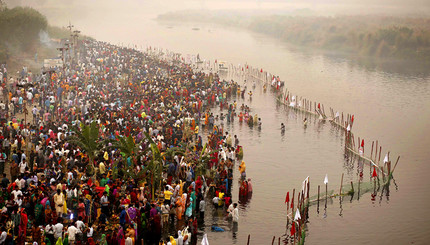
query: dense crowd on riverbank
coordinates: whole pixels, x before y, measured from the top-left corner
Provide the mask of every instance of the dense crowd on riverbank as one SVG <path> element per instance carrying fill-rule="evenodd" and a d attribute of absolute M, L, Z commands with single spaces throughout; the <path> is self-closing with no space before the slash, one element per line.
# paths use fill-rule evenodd
<path fill-rule="evenodd" d="M 143 240 L 145 244 L 195 244 L 197 240 L 198 221 L 204 218 L 206 200 L 210 200 L 217 207 L 225 208 L 233 222 L 238 222 L 239 216 L 237 204 L 232 203 L 231 191 L 234 165 L 237 157 L 243 154 L 238 138 L 226 132 L 216 124 L 215 116 L 210 112 L 210 108 L 217 105 L 224 111 L 228 121 L 233 121 L 236 115 L 236 103 L 229 104 L 227 99 L 236 96 L 242 89 L 233 81 L 221 81 L 217 75 L 193 71 L 190 65 L 130 49 L 122 48 L 105 43 L 88 41 L 81 44 L 80 57 L 69 64 L 63 69 L 51 69 L 38 76 L 23 68 L 18 79 L 8 79 L 3 66 L 0 109 L 3 113 L 0 162 L 0 172 L 5 173 L 1 182 L 1 227 L 0 244 L 22 244 L 26 241 L 41 244 L 136 244 Z M 247 195 L 253 188 L 246 178 L 246 167 L 243 160 L 238 168 L 241 174 L 241 195 Z M 202 127 L 207 131 L 207 138 L 202 138 Z"/>

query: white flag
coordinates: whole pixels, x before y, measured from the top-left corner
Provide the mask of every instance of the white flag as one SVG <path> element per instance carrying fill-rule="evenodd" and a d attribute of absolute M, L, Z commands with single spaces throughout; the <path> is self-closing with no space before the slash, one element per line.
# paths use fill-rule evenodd
<path fill-rule="evenodd" d="M 295 221 L 299 219 L 301 219 L 300 213 L 298 207 L 295 214 L 294 222 Z"/>
<path fill-rule="evenodd" d="M 351 127 L 349 123 L 346 130 L 349 132 L 351 129 Z"/>
<path fill-rule="evenodd" d="M 338 118 L 339 116 L 339 112 L 336 112 L 335 118 Z"/>
<path fill-rule="evenodd" d="M 389 161 L 388 156 L 388 152 L 385 156 L 384 161 L 384 163 L 387 163 Z"/>
<path fill-rule="evenodd" d="M 324 184 L 328 184 L 328 176 L 327 173 L 324 180 Z"/>
<path fill-rule="evenodd" d="M 209 245 L 209 242 L 207 238 L 207 234 L 204 234 L 201 244 L 202 245 Z"/>
<path fill-rule="evenodd" d="M 309 181 L 309 176 L 303 181 L 302 185 L 302 189 L 303 193 L 307 193 L 307 185 Z"/>

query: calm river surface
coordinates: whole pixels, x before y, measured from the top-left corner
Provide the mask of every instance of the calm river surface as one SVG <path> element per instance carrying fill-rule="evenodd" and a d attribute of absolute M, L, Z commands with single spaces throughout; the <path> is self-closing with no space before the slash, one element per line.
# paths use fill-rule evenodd
<path fill-rule="evenodd" d="M 390 149 L 392 159 L 401 158 L 394 175 L 397 189 L 392 183 L 390 197 L 372 202 L 369 192 L 358 200 L 344 200 L 341 206 L 338 198 L 328 205 L 326 216 L 323 211 L 318 214 L 315 207 L 311 207 L 306 243 L 314 244 L 427 244 L 430 238 L 430 211 L 428 207 L 430 200 L 430 150 L 430 76 L 423 74 L 413 74 L 387 73 L 377 68 L 365 68 L 350 60 L 308 52 L 298 51 L 272 38 L 226 27 L 198 25 L 178 25 L 155 22 L 144 16 L 131 15 L 120 19 L 113 16 L 105 19 L 93 18 L 99 26 L 86 26 L 87 20 L 71 20 L 85 32 L 98 39 L 114 43 L 135 44 L 139 47 L 156 46 L 184 54 L 200 54 L 201 58 L 222 60 L 237 64 L 247 63 L 280 76 L 290 91 L 311 100 L 323 103 L 325 108 L 332 107 L 339 112 L 355 114 L 354 134 L 365 139 L 367 154 L 372 140 L 378 140 L 383 149 L 383 155 Z M 221 215 L 206 215 L 205 228 L 211 244 L 244 244 L 251 233 L 251 244 L 270 244 L 273 236 L 279 237 L 286 233 L 286 210 L 284 204 L 286 191 L 301 189 L 302 181 L 309 175 L 311 182 L 311 195 L 316 194 L 318 185 L 322 186 L 325 173 L 329 178 L 329 189 L 339 190 L 341 174 L 345 174 L 344 183 L 358 180 L 356 162 L 347 162 L 344 157 L 344 135 L 328 123 L 321 123 L 311 116 L 309 126 L 304 129 L 302 121 L 305 116 L 277 105 L 271 90 L 264 93 L 257 82 L 252 101 L 238 99 L 238 104 L 247 103 L 262 119 L 263 125 L 261 131 L 239 124 L 237 119 L 233 124 L 224 124 L 225 130 L 238 136 L 243 146 L 248 177 L 252 178 L 254 191 L 251 200 L 240 205 L 240 220 L 236 231 Z M 228 231 L 221 233 L 214 233 L 209 230 L 212 223 L 223 227 Z M 234 180 L 233 201 L 237 201 L 238 185 Z M 285 134 L 281 135 L 279 128 L 282 121 L 286 126 Z M 364 179 L 369 181 L 369 171 L 365 171 Z M 198 32 L 191 29 L 198 26 Z M 253 88 L 248 83 L 248 90 Z M 238 176 L 237 168 L 234 176 Z"/>

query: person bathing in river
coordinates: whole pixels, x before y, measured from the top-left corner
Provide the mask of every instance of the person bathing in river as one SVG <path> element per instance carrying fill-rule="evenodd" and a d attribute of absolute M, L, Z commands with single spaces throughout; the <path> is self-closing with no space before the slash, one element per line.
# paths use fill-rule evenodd
<path fill-rule="evenodd" d="M 281 125 L 281 131 L 285 131 L 285 126 L 282 122 Z"/>
<path fill-rule="evenodd" d="M 303 124 L 306 128 L 308 122 L 306 117 L 305 119 L 304 117 Z"/>
<path fill-rule="evenodd" d="M 246 166 L 244 161 L 243 160 L 239 166 L 239 171 L 241 175 L 241 180 L 244 180 L 246 177 Z"/>

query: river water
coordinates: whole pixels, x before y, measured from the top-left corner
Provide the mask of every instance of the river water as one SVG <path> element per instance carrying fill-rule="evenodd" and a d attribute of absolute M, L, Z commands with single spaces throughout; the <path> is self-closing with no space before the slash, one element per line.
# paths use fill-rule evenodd
<path fill-rule="evenodd" d="M 247 63 L 280 76 L 286 83 L 286 87 L 295 94 L 324 104 L 325 108 L 332 107 L 339 112 L 355 114 L 354 134 L 365 139 L 366 156 L 373 140 L 378 140 L 383 149 L 383 155 L 390 149 L 392 159 L 401 158 L 394 175 L 396 185 L 392 185 L 390 195 L 372 202 L 370 193 L 352 201 L 335 199 L 328 205 L 326 213 L 322 209 L 318 214 L 315 206 L 311 206 L 306 243 L 311 244 L 426 244 L 430 237 L 430 212 L 428 208 L 430 197 L 429 159 L 430 133 L 430 78 L 428 74 L 416 72 L 393 71 L 387 72 L 377 67 L 366 67 L 356 62 L 334 55 L 327 56 L 320 53 L 291 47 L 273 38 L 227 27 L 197 24 L 182 25 L 156 22 L 144 16 L 131 15 L 123 18 L 100 19 L 96 13 L 94 19 L 71 19 L 83 31 L 98 39 L 116 44 L 160 47 L 184 54 L 197 54 L 206 59 L 227 61 L 237 65 Z M 341 176 L 344 172 L 344 183 L 357 182 L 357 162 L 344 160 L 344 134 L 329 123 L 322 123 L 311 116 L 309 126 L 304 128 L 302 122 L 304 115 L 278 105 L 272 91 L 263 92 L 261 84 L 257 83 L 252 100 L 237 98 L 238 104 L 244 103 L 250 106 L 253 114 L 257 113 L 263 122 L 262 130 L 252 129 L 236 121 L 231 124 L 224 123 L 225 130 L 238 136 L 243 146 L 248 177 L 252 178 L 254 193 L 248 202 L 240 204 L 240 219 L 238 227 L 233 227 L 216 210 L 213 217 L 207 214 L 204 229 L 211 244 L 245 244 L 249 233 L 251 237 L 251 244 L 269 244 L 274 236 L 278 237 L 288 233 L 285 228 L 287 217 L 284 202 L 286 192 L 301 189 L 302 181 L 309 175 L 311 183 L 311 195 L 316 194 L 318 185 L 323 186 L 324 175 L 328 174 L 330 189 L 339 190 Z M 211 224 L 225 228 L 227 232 L 215 233 L 210 231 Z M 234 180 L 233 201 L 238 201 L 238 185 Z M 281 134 L 279 127 L 282 122 L 286 125 L 285 133 Z M 365 171 L 364 179 L 369 181 L 369 171 Z M 248 81 L 248 90 L 252 90 L 252 81 Z M 86 26 L 89 21 L 98 25 Z M 239 176 L 236 168 L 234 176 Z"/>

